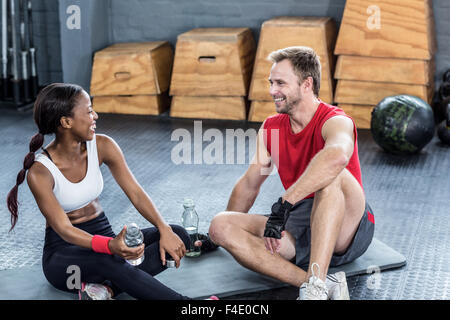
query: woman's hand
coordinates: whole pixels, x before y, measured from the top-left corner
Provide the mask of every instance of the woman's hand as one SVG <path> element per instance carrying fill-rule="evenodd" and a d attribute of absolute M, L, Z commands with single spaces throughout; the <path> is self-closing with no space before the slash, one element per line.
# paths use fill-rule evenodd
<path fill-rule="evenodd" d="M 110 250 L 113 254 L 117 255 L 127 260 L 134 260 L 140 258 L 144 253 L 145 246 L 146 245 L 142 244 L 136 247 L 129 247 L 125 244 L 124 240 L 126 232 L 127 227 L 125 225 L 122 230 L 114 239 L 110 240 L 108 245 Z"/>
<path fill-rule="evenodd" d="M 186 248 L 183 242 L 178 235 L 174 233 L 170 226 L 166 225 L 166 226 L 159 228 L 160 236 L 160 257 L 163 265 L 166 265 L 166 252 L 170 255 L 176 263 L 176 268 L 180 267 L 180 260 L 184 256 L 186 252 Z"/>

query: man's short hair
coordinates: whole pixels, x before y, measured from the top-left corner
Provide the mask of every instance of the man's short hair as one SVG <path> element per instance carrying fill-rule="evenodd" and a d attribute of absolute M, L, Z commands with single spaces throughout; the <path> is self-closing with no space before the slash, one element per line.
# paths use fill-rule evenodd
<path fill-rule="evenodd" d="M 275 51 L 269 54 L 268 59 L 269 60 L 274 63 L 277 63 L 287 58 L 291 63 L 294 69 L 295 74 L 298 76 L 300 85 L 307 77 L 312 77 L 313 81 L 313 92 L 317 98 L 318 97 L 320 89 L 321 69 L 321 65 L 319 56 L 315 52 L 312 48 L 304 46 L 292 46 L 294 47 L 289 47 Z"/>

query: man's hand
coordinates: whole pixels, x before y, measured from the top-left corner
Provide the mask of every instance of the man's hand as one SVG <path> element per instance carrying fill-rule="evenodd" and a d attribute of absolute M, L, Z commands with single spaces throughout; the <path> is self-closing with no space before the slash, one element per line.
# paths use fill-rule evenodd
<path fill-rule="evenodd" d="M 264 232 L 264 239 L 266 247 L 273 254 L 274 250 L 278 251 L 280 243 L 279 239 L 281 239 L 283 234 L 282 233 L 284 230 L 288 215 L 293 206 L 287 201 L 282 202 L 281 196 L 278 201 L 272 205 L 272 212 L 266 224 Z"/>

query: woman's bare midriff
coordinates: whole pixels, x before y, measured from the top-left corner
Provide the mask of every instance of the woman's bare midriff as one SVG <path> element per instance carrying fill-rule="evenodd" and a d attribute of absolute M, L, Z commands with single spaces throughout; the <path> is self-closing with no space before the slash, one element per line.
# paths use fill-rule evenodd
<path fill-rule="evenodd" d="M 85 222 L 93 219 L 100 215 L 100 214 L 103 210 L 100 204 L 98 199 L 96 199 L 84 207 L 67 213 L 67 215 L 72 224 L 73 225 Z M 49 227 L 48 223 L 46 223 L 46 227 Z"/>

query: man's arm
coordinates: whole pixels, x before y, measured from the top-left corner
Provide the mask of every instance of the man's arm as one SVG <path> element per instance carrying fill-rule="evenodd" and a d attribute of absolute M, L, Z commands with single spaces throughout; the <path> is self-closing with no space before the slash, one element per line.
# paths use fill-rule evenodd
<path fill-rule="evenodd" d="M 313 157 L 303 174 L 299 178 L 285 193 L 282 198 L 287 201 L 293 204 L 303 199 L 310 194 L 315 192 L 329 185 L 342 171 L 347 165 L 353 153 L 354 147 L 354 140 L 353 123 L 350 118 L 343 116 L 335 116 L 326 121 L 322 128 L 322 135 L 325 141 L 325 147 Z"/>
<path fill-rule="evenodd" d="M 262 184 L 270 173 L 270 169 L 272 162 L 269 154 L 267 151 L 264 141 L 264 122 L 258 132 L 256 150 L 254 157 L 247 170 L 243 176 L 239 178 L 232 191 L 227 207 L 227 211 L 233 211 L 247 213 L 252 206 L 258 194 Z"/>

